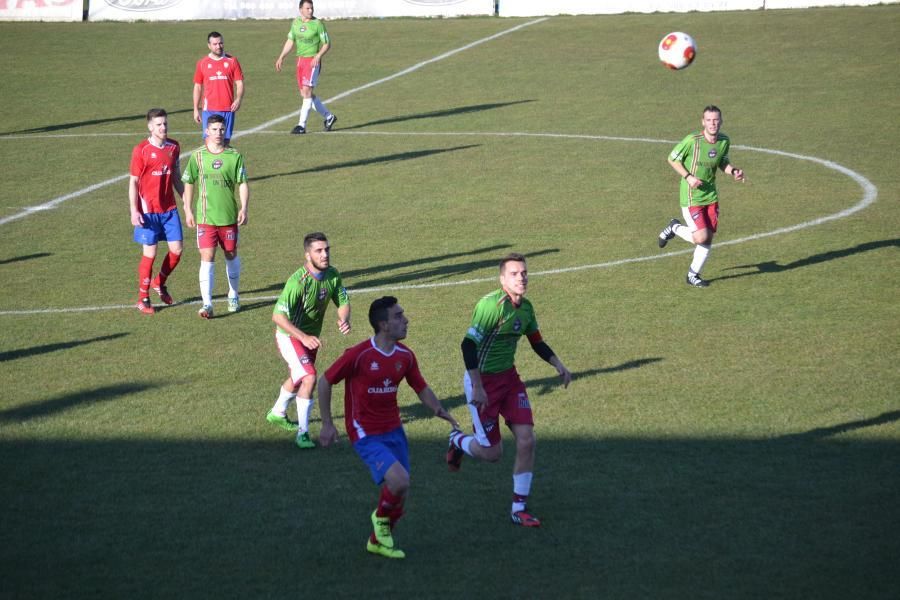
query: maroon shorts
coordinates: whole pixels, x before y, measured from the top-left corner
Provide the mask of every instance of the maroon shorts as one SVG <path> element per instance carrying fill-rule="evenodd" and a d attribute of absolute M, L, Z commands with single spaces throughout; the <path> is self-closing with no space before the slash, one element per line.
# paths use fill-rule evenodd
<path fill-rule="evenodd" d="M 491 447 L 499 444 L 502 438 L 498 425 L 500 415 L 504 418 L 507 426 L 516 424 L 533 425 L 533 415 L 526 389 L 514 367 L 500 373 L 492 374 L 480 374 L 488 400 L 486 406 L 476 412 L 474 406 L 469 404 L 476 436 L 482 445 L 487 441 Z M 471 384 L 466 376 L 466 399 L 471 398 Z"/>
<path fill-rule="evenodd" d="M 238 234 L 238 225 L 223 226 L 205 225 L 197 224 L 197 238 L 198 248 L 203 249 L 214 248 L 220 245 L 225 252 L 232 252 L 237 248 Z"/>
<path fill-rule="evenodd" d="M 683 210 L 686 219 L 689 213 L 694 231 L 708 229 L 716 233 L 718 224 L 719 206 L 718 201 L 708 205 L 687 207 Z"/>

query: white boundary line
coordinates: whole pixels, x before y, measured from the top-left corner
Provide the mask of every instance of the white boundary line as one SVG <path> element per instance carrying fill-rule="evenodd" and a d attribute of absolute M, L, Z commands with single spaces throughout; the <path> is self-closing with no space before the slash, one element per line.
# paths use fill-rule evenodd
<path fill-rule="evenodd" d="M 521 24 L 418 63 L 394 74 L 346 91 L 326 100 L 325 103 L 331 103 L 363 90 L 382 84 L 416 71 L 426 66 L 440 61 L 477 46 L 532 25 L 546 21 L 550 17 L 544 17 Z M 34 213 L 52 209 L 62 203 L 85 195 L 104 187 L 127 179 L 130 176 L 126 173 L 62 196 L 55 198 L 36 206 L 27 207 L 21 211 L 0 219 L 0 226 L 28 216 Z M 299 114 L 299 109 L 291 113 L 268 121 L 248 130 L 235 132 L 233 139 L 247 135 L 252 135 Z"/>
<path fill-rule="evenodd" d="M 868 207 L 876 201 L 878 192 L 877 187 L 861 174 L 832 161 L 810 156 L 763 148 L 735 145 L 735 148 L 781 156 L 815 163 L 850 177 L 863 189 L 863 198 L 856 204 L 842 211 L 793 225 L 730 240 L 715 242 L 717 247 L 738 244 L 792 232 L 847 217 Z M 647 138 L 639 138 L 541 133 L 412 133 L 343 132 L 339 135 L 387 135 L 484 136 L 540 137 L 624 141 L 628 142 L 675 143 L 670 141 Z M 684 250 L 616 260 L 607 262 L 531 272 L 531 276 L 551 275 L 593 269 L 608 268 L 628 264 L 656 260 L 690 253 L 694 250 L 690 248 Z M 348 289 L 354 294 L 411 289 L 431 289 L 496 281 L 496 275 L 486 277 L 439 283 L 405 284 L 354 289 Z M 0 311 L 0 316 L 91 312 L 124 309 L 133 309 L 133 304 L 101 306 Z M 242 297 L 243 302 L 276 300 L 279 296 Z"/>

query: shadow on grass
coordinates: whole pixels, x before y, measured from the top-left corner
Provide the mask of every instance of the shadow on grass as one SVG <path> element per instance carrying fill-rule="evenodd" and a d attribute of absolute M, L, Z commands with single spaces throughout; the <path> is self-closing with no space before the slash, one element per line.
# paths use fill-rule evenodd
<path fill-rule="evenodd" d="M 82 407 L 103 402 L 107 402 L 124 396 L 141 392 L 154 388 L 162 387 L 166 384 L 156 383 L 136 383 L 118 384 L 78 391 L 23 406 L 7 409 L 0 411 L 0 423 L 24 422 L 33 419 L 54 415 L 78 407 Z"/>
<path fill-rule="evenodd" d="M 142 114 L 94 119 L 75 122 L 55 124 L 32 128 L 0 133 L 0 135 L 26 134 L 47 133 L 87 126 L 119 122 L 136 121 L 142 121 L 146 120 L 146 113 Z M 181 110 L 167 111 L 168 116 L 181 113 L 190 113 L 193 109 L 179 109 Z"/>
<path fill-rule="evenodd" d="M 23 261 L 30 260 L 52 256 L 52 253 L 40 252 L 41 253 L 36 253 L 14 257 L 8 259 L 4 259 L 0 260 L 0 265 L 4 265 Z"/>
<path fill-rule="evenodd" d="M 62 342 L 37 346 L 15 350 L 0 352 L 0 362 L 2 362 L 69 349 L 97 342 L 117 339 L 129 335 L 128 333 L 118 333 L 81 340 L 76 340 L 68 342 Z"/>
<path fill-rule="evenodd" d="M 451 253 L 374 266 L 361 269 L 339 270 L 345 283 L 355 277 L 415 266 L 444 261 L 461 257 L 488 253 L 510 248 L 512 244 L 498 244 L 463 252 Z M 279 282 L 266 287 L 246 291 L 245 294 L 280 291 L 284 288 L 284 282 Z M 493 262 L 499 263 L 499 255 Z M 478 261 L 478 265 L 485 261 Z"/>
<path fill-rule="evenodd" d="M 272 178 L 327 171 L 399 161 L 412 160 L 435 155 L 478 147 L 478 143 L 448 148 L 443 148 L 411 151 L 359 159 L 326 165 L 322 165 L 289 172 L 272 174 L 252 177 L 252 182 L 260 181 Z"/>
<path fill-rule="evenodd" d="M 768 261 L 752 264 L 733 266 L 728 269 L 743 269 L 753 268 L 757 270 L 709 279 L 711 281 L 717 281 L 762 274 L 779 273 L 850 256 L 861 253 L 888 247 L 900 247 L 900 237 L 895 239 L 867 242 L 848 248 L 826 252 L 810 256 L 806 258 L 783 265 L 779 265 L 776 261 Z"/>
<path fill-rule="evenodd" d="M 363 123 L 340 128 L 341 131 L 363 128 L 377 125 L 381 125 L 426 119 L 447 117 L 468 114 L 507 107 L 526 103 L 535 102 L 536 100 L 531 99 L 500 103 L 489 103 L 465 106 L 442 110 L 380 119 Z"/>
<path fill-rule="evenodd" d="M 820 439 L 837 435 L 847 432 L 874 426 L 891 423 L 900 420 L 900 410 L 883 413 L 877 417 L 844 423 L 829 427 L 815 429 L 807 432 L 782 436 L 783 440 L 809 440 Z"/>
<path fill-rule="evenodd" d="M 900 553 L 900 444 L 893 442 L 798 440 L 627 438 L 540 438 L 529 508 L 544 521 L 536 531 L 514 527 L 508 522 L 512 460 L 509 451 L 497 465 L 466 460 L 460 473 L 446 472 L 443 438 L 421 439 L 423 427 L 409 426 L 412 484 L 406 512 L 394 535 L 408 559 L 396 562 L 368 555 L 364 549 L 379 491 L 349 444 L 300 453 L 281 432 L 262 430 L 257 439 L 209 440 L 148 439 L 80 441 L 1 440 L 0 445 L 0 530 L 4 596 L 11 598 L 263 598 L 292 596 L 299 576 L 307 589 L 324 589 L 337 598 L 384 595 L 401 598 L 470 598 L 474 589 L 491 598 L 893 598 L 900 580 L 895 560 Z"/>

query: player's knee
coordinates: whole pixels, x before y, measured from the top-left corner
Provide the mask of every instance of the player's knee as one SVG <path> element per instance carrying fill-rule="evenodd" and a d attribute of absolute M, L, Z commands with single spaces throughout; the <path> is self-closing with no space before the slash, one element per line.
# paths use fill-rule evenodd
<path fill-rule="evenodd" d="M 496 445 L 485 447 L 481 446 L 481 454 L 480 458 L 484 461 L 494 463 L 499 461 L 502 456 L 502 447 L 501 443 Z"/>

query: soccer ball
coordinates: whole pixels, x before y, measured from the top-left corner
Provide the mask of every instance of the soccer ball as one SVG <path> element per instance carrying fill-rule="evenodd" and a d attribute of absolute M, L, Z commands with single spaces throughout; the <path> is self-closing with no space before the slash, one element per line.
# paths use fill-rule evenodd
<path fill-rule="evenodd" d="M 672 32 L 663 37 L 659 45 L 658 54 L 660 61 L 668 68 L 674 70 L 680 70 L 685 68 L 691 64 L 696 57 L 697 49 L 694 39 L 688 34 L 681 32 Z"/>

